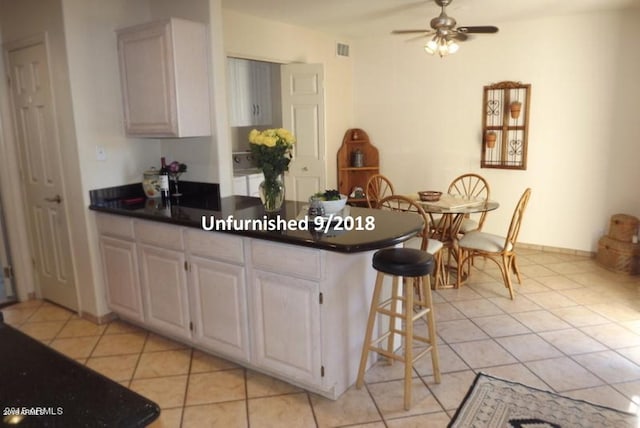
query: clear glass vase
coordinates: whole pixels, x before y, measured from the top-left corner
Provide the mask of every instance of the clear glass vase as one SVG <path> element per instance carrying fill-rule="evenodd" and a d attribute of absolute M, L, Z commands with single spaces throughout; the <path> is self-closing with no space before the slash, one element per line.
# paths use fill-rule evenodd
<path fill-rule="evenodd" d="M 281 208 L 285 198 L 285 192 L 284 179 L 282 174 L 270 176 L 265 175 L 264 181 L 260 183 L 259 190 L 260 198 L 265 210 L 265 212 L 270 213 L 278 212 Z"/>

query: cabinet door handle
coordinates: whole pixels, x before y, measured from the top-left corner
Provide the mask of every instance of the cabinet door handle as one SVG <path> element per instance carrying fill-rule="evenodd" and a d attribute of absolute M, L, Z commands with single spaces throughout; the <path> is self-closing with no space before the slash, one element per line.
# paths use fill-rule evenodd
<path fill-rule="evenodd" d="M 302 171 L 307 172 L 309 170 L 308 167 L 304 166 L 303 168 L 302 166 Z"/>
<path fill-rule="evenodd" d="M 55 197 L 51 198 L 43 198 L 48 202 L 54 202 L 60 204 L 62 201 L 62 199 L 60 195 L 56 195 Z"/>
<path fill-rule="evenodd" d="M 256 116 L 260 116 L 260 105 L 256 105 Z"/>

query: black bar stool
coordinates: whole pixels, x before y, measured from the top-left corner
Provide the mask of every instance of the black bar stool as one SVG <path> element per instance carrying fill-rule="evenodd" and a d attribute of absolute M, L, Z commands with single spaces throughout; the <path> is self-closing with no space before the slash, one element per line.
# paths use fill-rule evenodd
<path fill-rule="evenodd" d="M 434 257 L 425 251 L 409 248 L 388 248 L 376 252 L 373 257 L 373 267 L 378 271 L 370 309 L 357 380 L 356 387 L 361 388 L 363 384 L 365 371 L 369 350 L 389 358 L 391 363 L 395 360 L 401 361 L 405 364 L 404 379 L 404 408 L 409 411 L 411 404 L 412 371 L 416 360 L 430 352 L 432 360 L 435 382 L 440 384 L 440 375 L 439 362 L 436 344 L 437 340 L 430 283 L 430 275 L 435 266 Z M 389 317 L 388 330 L 378 338 L 371 340 L 377 314 L 381 314 Z M 385 274 L 392 275 L 391 297 L 380 302 L 381 291 Z M 414 322 L 423 317 L 427 323 L 427 338 L 414 334 Z M 403 337 L 404 349 L 400 354 L 394 352 L 394 336 L 397 334 Z M 427 347 L 414 355 L 413 341 L 426 343 Z M 418 292 L 418 299 L 414 298 L 414 282 Z M 379 344 L 387 339 L 386 348 Z M 403 292 L 399 290 L 399 283 L 403 283 Z M 398 281 L 402 276 L 405 281 Z M 399 321 L 401 326 L 396 326 Z"/>

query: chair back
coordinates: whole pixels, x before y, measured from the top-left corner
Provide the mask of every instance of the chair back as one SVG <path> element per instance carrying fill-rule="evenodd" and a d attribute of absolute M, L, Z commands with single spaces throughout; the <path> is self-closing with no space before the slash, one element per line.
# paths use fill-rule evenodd
<path fill-rule="evenodd" d="M 528 203 L 531 193 L 531 189 L 527 188 L 524 192 L 515 208 L 506 238 L 504 248 L 511 252 L 514 249 L 520 230 L 524 213 Z"/>
<path fill-rule="evenodd" d="M 421 244 L 420 249 L 424 251 L 428 248 L 428 241 L 430 232 L 428 215 L 420 205 L 416 201 L 401 195 L 390 195 L 385 197 L 378 202 L 378 208 L 394 211 L 411 212 L 422 216 L 424 222 L 424 226 L 422 230 L 418 235 L 421 239 Z"/>
<path fill-rule="evenodd" d="M 490 188 L 486 180 L 480 175 L 472 173 L 468 173 L 459 176 L 452 181 L 448 189 L 448 194 L 462 196 L 466 198 L 471 198 L 488 200 L 490 196 Z M 485 220 L 487 214 L 486 210 L 480 214 L 478 222 L 478 229 L 481 229 Z"/>
<path fill-rule="evenodd" d="M 380 200 L 389 195 L 393 195 L 395 193 L 391 181 L 385 176 L 381 174 L 372 175 L 367 182 L 365 192 L 369 208 L 377 208 Z"/>

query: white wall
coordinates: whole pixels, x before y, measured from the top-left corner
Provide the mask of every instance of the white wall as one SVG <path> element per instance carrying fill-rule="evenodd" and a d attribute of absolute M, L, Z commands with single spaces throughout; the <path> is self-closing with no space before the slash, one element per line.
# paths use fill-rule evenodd
<path fill-rule="evenodd" d="M 234 56 L 279 63 L 301 62 L 306 63 L 320 63 L 324 65 L 325 78 L 326 158 L 327 188 L 337 188 L 336 155 L 346 130 L 353 125 L 353 94 L 352 85 L 353 62 L 351 58 L 339 58 L 335 56 L 335 44 L 337 40 L 344 41 L 333 36 L 303 28 L 254 17 L 223 9 L 224 27 L 224 46 L 227 56 Z"/>
<path fill-rule="evenodd" d="M 619 38 L 620 47 L 616 61 L 617 65 L 617 74 L 613 76 L 614 105 L 612 111 L 612 121 L 613 125 L 609 135 L 604 138 L 609 144 L 611 152 L 610 162 L 608 166 L 609 176 L 607 180 L 606 203 L 612 213 L 631 213 L 640 218 L 640 122 L 637 117 L 640 110 L 640 84 L 637 79 L 640 74 L 640 50 L 637 44 L 640 39 L 640 10 L 623 14 L 619 23 L 620 27 Z"/>
<path fill-rule="evenodd" d="M 119 0 L 107 2 L 96 0 L 62 0 L 70 85 L 76 137 L 78 163 L 82 188 L 77 211 L 69 216 L 72 229 L 85 235 L 88 242 L 88 249 L 81 259 L 73 258 L 77 268 L 87 272 L 78 283 L 79 292 L 86 295 L 83 310 L 97 316 L 103 315 L 108 312 L 102 277 L 97 233 L 94 214 L 88 210 L 90 190 L 141 181 L 141 172 L 158 163 L 160 148 L 158 141 L 126 138 L 124 133 L 121 95 L 115 30 L 148 21 L 150 17 L 147 0 Z M 107 154 L 107 161 L 96 161 L 96 145 L 104 146 Z"/>
<path fill-rule="evenodd" d="M 640 73 L 636 42 L 640 37 L 639 13 L 601 13 L 523 21 L 501 25 L 499 34 L 479 36 L 463 44 L 457 54 L 443 59 L 427 55 L 419 42 L 407 42 L 399 35 L 357 41 L 354 46 L 355 124 L 365 129 L 380 151 L 381 171 L 391 179 L 399 192 L 414 192 L 421 189 L 445 189 L 453 178 L 465 172 L 476 172 L 486 177 L 491 185 L 492 198 L 500 202 L 502 206 L 487 217 L 486 231 L 504 234 L 517 200 L 527 186 L 533 190 L 520 238 L 521 242 L 587 251 L 595 250 L 598 238 L 606 231 L 610 215 L 620 211 L 640 216 L 637 186 L 640 181 L 640 168 L 634 167 L 638 162 L 639 124 L 633 115 L 639 111 L 638 85 L 634 81 Z M 480 169 L 482 106 L 483 86 L 505 80 L 532 83 L 528 167 L 526 171 Z"/>

